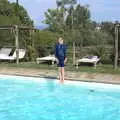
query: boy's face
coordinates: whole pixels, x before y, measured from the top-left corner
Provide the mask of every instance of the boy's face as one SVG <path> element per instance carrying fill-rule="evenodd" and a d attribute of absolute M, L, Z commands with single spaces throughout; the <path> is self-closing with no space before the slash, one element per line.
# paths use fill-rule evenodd
<path fill-rule="evenodd" d="M 63 44 L 63 40 L 64 42 L 63 38 L 59 38 L 58 42 L 61 44 Z"/>

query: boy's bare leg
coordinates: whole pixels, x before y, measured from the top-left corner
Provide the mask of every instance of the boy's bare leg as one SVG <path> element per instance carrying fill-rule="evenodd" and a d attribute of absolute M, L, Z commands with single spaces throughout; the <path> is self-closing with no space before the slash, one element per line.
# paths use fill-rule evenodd
<path fill-rule="evenodd" d="M 61 81 L 63 84 L 64 80 L 64 67 L 62 67 L 61 70 L 62 77 Z"/>
<path fill-rule="evenodd" d="M 62 76 L 61 67 L 59 67 L 59 80 L 61 81 L 62 80 Z"/>

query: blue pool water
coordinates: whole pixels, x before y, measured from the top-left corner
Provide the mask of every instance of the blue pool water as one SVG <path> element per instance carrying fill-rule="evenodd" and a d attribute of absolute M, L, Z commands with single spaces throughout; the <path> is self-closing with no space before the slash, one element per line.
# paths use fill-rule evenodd
<path fill-rule="evenodd" d="M 0 75 L 0 120 L 120 120 L 120 86 L 118 85 L 109 85 L 93 83 L 72 82 L 66 81 L 64 85 L 60 85 L 58 81 L 50 79 L 38 78 L 26 77 L 4 76 Z"/>

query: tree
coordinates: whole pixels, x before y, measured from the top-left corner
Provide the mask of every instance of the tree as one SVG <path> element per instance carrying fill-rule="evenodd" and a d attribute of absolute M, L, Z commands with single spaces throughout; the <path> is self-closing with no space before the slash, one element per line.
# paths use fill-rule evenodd
<path fill-rule="evenodd" d="M 47 10 L 49 11 L 45 12 L 45 16 L 46 18 L 44 22 L 45 23 L 49 25 L 49 29 L 54 32 L 59 32 L 60 34 L 64 34 L 66 26 L 66 17 L 68 13 L 68 7 L 67 6 L 75 3 L 76 0 L 58 0 L 56 1 L 57 7 L 57 9 L 49 9 Z"/>
<path fill-rule="evenodd" d="M 11 3 L 7 0 L 0 0 L 0 25 L 13 25 L 17 24 L 18 25 L 33 26 L 33 22 L 30 18 L 27 12 L 24 7 L 19 5 L 18 8 L 18 13 L 17 15 L 16 8 L 16 3 Z M 12 33 L 13 32 L 12 30 L 6 31 L 8 30 L 3 30 L 1 31 L 0 32 L 0 45 L 3 46 L 14 46 L 14 37 Z M 20 38 L 20 47 L 23 46 L 21 47 L 25 46 L 24 44 L 25 42 L 29 43 L 26 45 L 31 45 L 31 41 L 28 36 L 29 36 L 29 32 L 27 31 L 21 32 L 21 31 L 19 32 L 21 37 Z"/>
<path fill-rule="evenodd" d="M 114 42 L 114 24 L 111 22 L 106 22 L 98 23 L 90 19 L 91 15 L 90 14 L 89 7 L 87 6 L 82 6 L 81 4 L 77 4 L 76 1 L 77 0 L 58 0 L 57 3 L 57 9 L 49 9 L 48 12 L 44 13 L 46 14 L 45 24 L 46 22 L 49 26 L 49 30 L 56 33 L 64 35 L 65 39 L 66 39 L 68 44 L 71 45 L 73 44 L 74 51 L 73 54 L 73 59 L 75 63 L 75 44 L 77 47 L 76 49 L 79 49 L 80 51 L 80 55 L 82 58 L 83 54 L 83 47 L 91 46 L 93 47 L 88 47 L 94 50 L 93 54 L 94 53 L 98 54 L 100 50 L 100 55 L 103 57 L 104 55 L 102 56 L 102 52 L 103 52 L 105 47 L 108 46 L 109 48 L 109 52 L 107 55 L 111 54 Z M 98 52 L 95 50 L 98 49 Z M 98 45 L 97 46 L 97 47 L 94 46 Z M 103 51 L 102 49 L 103 46 Z M 94 47 L 95 49 L 93 49 Z M 89 51 L 88 52 L 89 54 Z"/>
<path fill-rule="evenodd" d="M 35 34 L 36 38 L 35 43 L 35 48 L 36 48 L 38 52 L 38 56 L 41 57 L 42 57 L 51 53 L 51 51 L 54 47 L 57 39 L 57 34 L 54 33 L 49 31 L 37 31 Z"/>
<path fill-rule="evenodd" d="M 73 44 L 73 47 L 75 47 L 75 44 L 76 42 L 77 44 L 80 48 L 81 53 L 80 51 L 81 57 L 82 55 L 82 48 L 84 44 L 84 39 L 85 41 L 88 37 L 89 36 L 85 36 L 89 34 L 89 26 L 90 18 L 90 14 L 89 10 L 85 7 L 78 4 L 76 7 L 71 6 L 68 12 L 69 13 L 67 17 L 66 23 L 68 30 L 71 28 L 71 33 L 72 33 L 71 35 L 73 36 L 71 36 Z M 73 55 L 73 63 L 75 63 L 75 53 Z M 75 52 L 75 48 L 74 49 Z"/>
<path fill-rule="evenodd" d="M 108 33 L 106 34 L 110 34 L 109 35 L 112 39 L 111 38 L 108 42 L 108 44 L 113 45 L 114 43 L 115 32 L 114 31 L 114 23 L 113 22 L 105 21 L 106 22 L 102 22 L 100 25 L 101 29 L 101 31 Z"/>
<path fill-rule="evenodd" d="M 45 13 L 46 18 L 45 23 L 49 25 L 49 29 L 53 32 L 56 32 L 65 36 L 66 35 L 68 35 L 70 39 L 70 42 L 73 43 L 74 50 L 73 54 L 74 64 L 75 62 L 75 44 L 76 40 L 78 45 L 79 43 L 82 51 L 83 41 L 84 40 L 86 31 L 90 32 L 88 30 L 88 29 L 90 18 L 90 13 L 87 7 L 86 7 L 79 5 L 75 6 L 77 2 L 76 0 L 60 0 L 58 1 L 57 2 L 57 9 L 49 9 L 48 12 Z M 81 53 L 82 55 L 82 52 Z"/>
<path fill-rule="evenodd" d="M 18 8 L 19 6 L 18 11 L 18 15 L 17 17 L 16 8 L 16 3 L 11 3 L 6 0 L 1 0 L 0 5 L 0 15 L 4 17 L 5 16 L 9 18 L 7 19 L 5 19 L 3 23 L 0 23 L 0 24 L 4 25 L 13 24 L 14 21 L 14 24 L 27 25 L 33 25 L 33 22 L 30 18 L 27 12 L 23 7 L 19 5 Z M 5 22 L 8 21 L 9 20 L 10 21 L 7 23 Z M 12 19 L 10 20 L 8 19 Z"/>

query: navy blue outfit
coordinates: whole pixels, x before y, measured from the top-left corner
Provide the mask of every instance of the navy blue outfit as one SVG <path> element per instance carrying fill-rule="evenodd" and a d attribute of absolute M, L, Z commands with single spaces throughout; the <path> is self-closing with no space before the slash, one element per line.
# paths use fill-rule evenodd
<path fill-rule="evenodd" d="M 55 51 L 55 55 L 56 57 L 59 61 L 58 66 L 60 67 L 64 67 L 64 61 L 66 57 L 66 45 L 64 44 L 58 44 L 60 43 L 56 44 Z"/>

